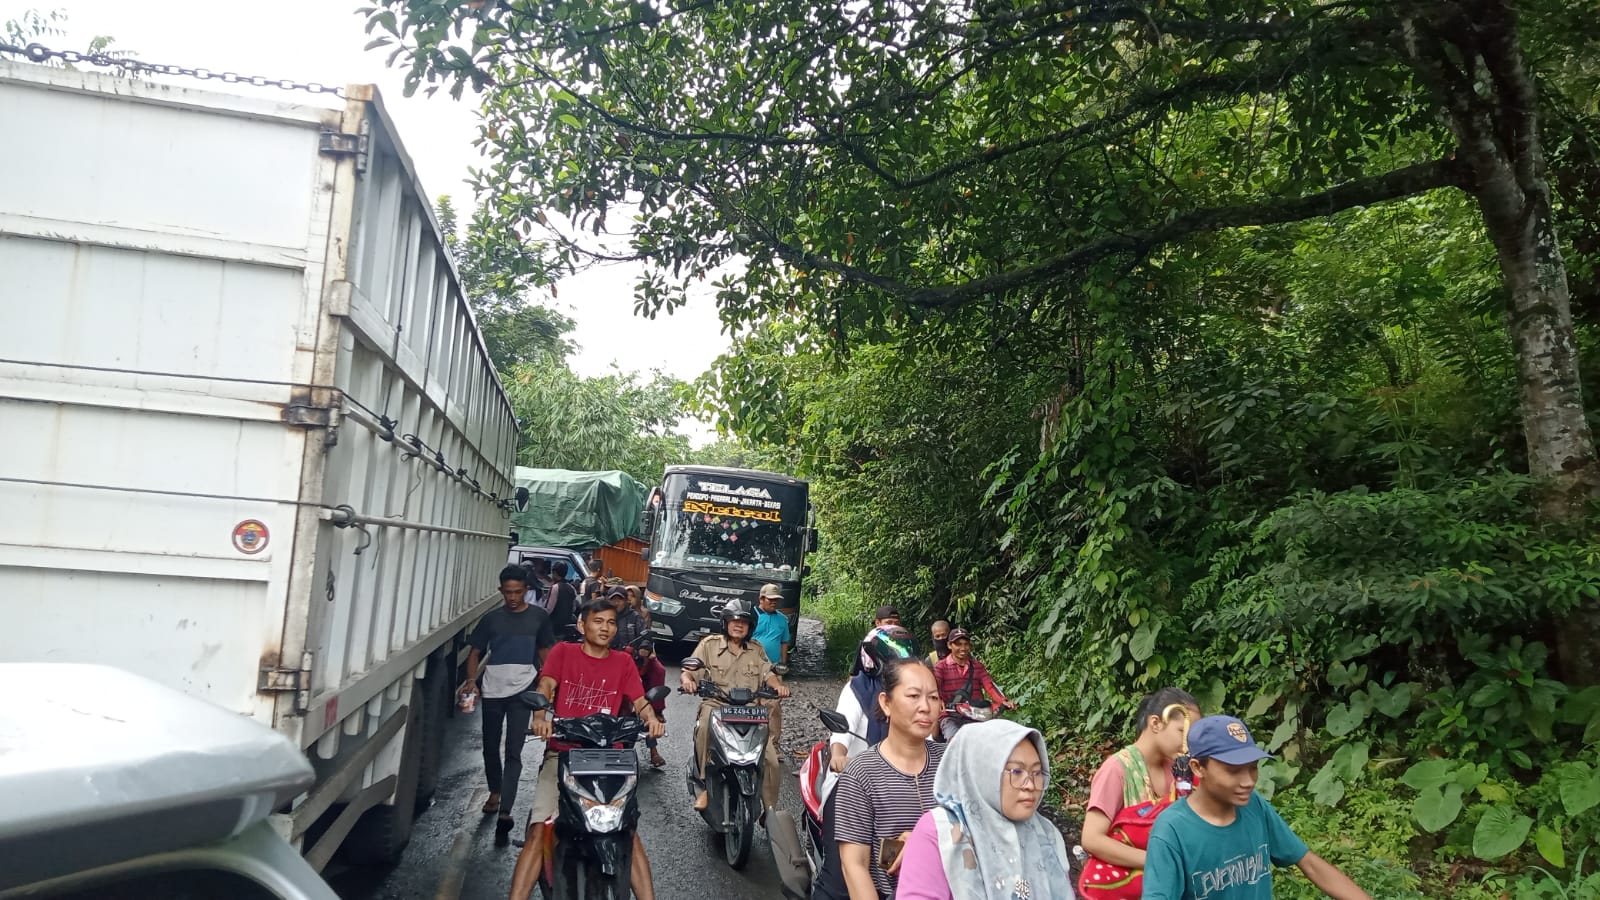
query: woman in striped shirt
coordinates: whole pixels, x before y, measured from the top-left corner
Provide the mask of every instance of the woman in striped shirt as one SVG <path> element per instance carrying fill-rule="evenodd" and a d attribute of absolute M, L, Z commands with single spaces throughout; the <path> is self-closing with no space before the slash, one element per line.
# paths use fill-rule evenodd
<path fill-rule="evenodd" d="M 850 900 L 885 900 L 893 897 L 905 840 L 923 813 L 934 804 L 933 786 L 944 747 L 929 741 L 942 709 L 933 673 L 925 658 L 892 660 L 883 667 L 883 692 L 879 693 L 876 714 L 888 721 L 888 734 L 881 743 L 852 758 L 834 790 L 834 832 Z"/>

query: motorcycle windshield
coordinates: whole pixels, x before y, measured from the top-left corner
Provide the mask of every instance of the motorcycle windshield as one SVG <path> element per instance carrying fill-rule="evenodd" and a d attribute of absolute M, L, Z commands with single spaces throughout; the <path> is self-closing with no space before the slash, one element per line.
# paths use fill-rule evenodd
<path fill-rule="evenodd" d="M 714 736 L 726 759 L 733 764 L 751 764 L 760 759 L 767 741 L 768 727 L 765 722 L 751 722 L 729 721 L 726 710 L 714 710 L 711 717 Z"/>
<path fill-rule="evenodd" d="M 559 721 L 553 730 L 555 739 L 591 748 L 601 748 L 621 746 L 630 746 L 635 743 L 642 732 L 643 722 L 635 717 L 616 717 L 600 713 L 596 713 L 579 719 L 568 719 Z"/>

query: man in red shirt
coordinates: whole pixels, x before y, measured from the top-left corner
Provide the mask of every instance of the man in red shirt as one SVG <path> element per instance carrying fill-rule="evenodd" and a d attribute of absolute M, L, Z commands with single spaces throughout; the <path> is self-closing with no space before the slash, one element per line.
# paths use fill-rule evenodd
<path fill-rule="evenodd" d="M 551 651 L 540 674 L 537 690 L 552 701 L 556 718 L 578 718 L 599 712 L 617 716 L 630 708 L 647 723 L 649 737 L 660 738 L 665 728 L 646 698 L 637 666 L 629 654 L 611 651 L 610 644 L 616 630 L 616 611 L 605 601 L 596 601 L 583 607 L 576 622 L 584 642 L 557 644 Z M 551 739 L 552 723 L 547 710 L 532 714 L 532 733 L 548 741 L 544 764 L 535 790 L 526 841 L 516 861 L 509 900 L 527 900 L 544 863 L 545 832 L 558 810 L 557 755 L 572 746 Z M 633 850 L 632 887 L 636 900 L 654 900 L 653 880 L 645 850 L 636 831 Z"/>
<path fill-rule="evenodd" d="M 956 628 L 949 633 L 948 641 L 949 655 L 935 663 L 934 671 L 941 699 L 944 704 L 949 704 L 957 692 L 965 692 L 972 701 L 985 696 L 1001 709 L 1015 708 L 994 683 L 989 673 L 982 663 L 972 656 L 971 635 L 966 629 Z M 952 737 L 963 722 L 945 715 L 940 722 L 940 730 L 946 742 Z"/>

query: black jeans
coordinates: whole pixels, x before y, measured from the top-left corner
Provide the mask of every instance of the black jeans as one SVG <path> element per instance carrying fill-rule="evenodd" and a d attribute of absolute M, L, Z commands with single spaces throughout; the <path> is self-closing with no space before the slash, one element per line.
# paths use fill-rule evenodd
<path fill-rule="evenodd" d="M 522 749 L 528 733 L 531 710 L 516 697 L 483 699 L 481 705 L 484 760 L 489 790 L 500 794 L 500 816 L 511 817 L 522 772 Z M 504 765 L 501 761 L 502 732 L 504 737 Z"/>

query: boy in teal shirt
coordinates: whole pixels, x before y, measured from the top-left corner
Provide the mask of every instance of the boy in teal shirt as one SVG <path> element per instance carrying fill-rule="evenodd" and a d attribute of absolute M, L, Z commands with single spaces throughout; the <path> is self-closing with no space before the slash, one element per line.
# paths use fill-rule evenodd
<path fill-rule="evenodd" d="M 1310 852 L 1269 803 L 1254 791 L 1260 759 L 1271 758 L 1256 745 L 1246 726 L 1236 718 L 1218 715 L 1203 718 L 1188 731 L 1188 746 L 1195 783 L 1194 792 L 1162 813 L 1156 820 L 1149 837 L 1142 900 L 1272 900 L 1272 866 L 1297 865 L 1311 882 L 1335 900 L 1371 900 L 1370 896 L 1332 864 Z"/>

